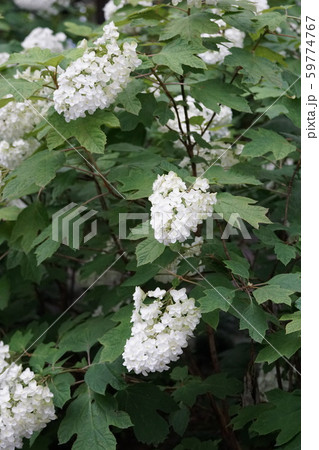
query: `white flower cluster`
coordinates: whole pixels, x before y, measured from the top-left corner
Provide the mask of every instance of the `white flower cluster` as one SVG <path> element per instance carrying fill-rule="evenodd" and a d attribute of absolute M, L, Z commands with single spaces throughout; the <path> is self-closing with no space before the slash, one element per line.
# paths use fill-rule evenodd
<path fill-rule="evenodd" d="M 33 131 L 35 127 L 41 120 L 43 115 L 45 115 L 49 107 L 49 102 L 46 100 L 34 100 L 36 101 L 27 100 L 20 102 L 12 100 L 0 109 L 0 164 L 10 170 L 18 166 L 24 158 L 30 155 L 41 145 L 34 137 L 24 137 Z M 40 71 L 31 72 L 31 68 L 27 68 L 23 73 L 17 72 L 14 77 L 17 79 L 22 78 L 31 81 L 38 81 L 42 75 Z M 44 96 L 49 88 L 45 88 L 38 93 Z M 11 98 L 10 94 L 7 98 Z"/>
<path fill-rule="evenodd" d="M 174 278 L 180 264 L 183 260 L 183 258 L 189 258 L 197 256 L 200 256 L 203 243 L 204 242 L 203 237 L 195 236 L 194 242 L 190 243 L 182 243 L 181 248 L 181 252 L 183 256 L 178 256 L 174 261 L 164 268 L 160 270 L 154 278 L 155 280 L 163 283 L 167 283 L 171 282 Z M 202 272 L 206 266 L 201 265 L 201 261 L 200 260 L 200 264 L 197 268 L 197 271 Z M 197 272 L 189 272 L 188 275 L 195 275 Z"/>
<path fill-rule="evenodd" d="M 45 28 L 37 27 L 31 31 L 31 32 L 24 40 L 21 44 L 24 49 L 26 50 L 31 48 L 38 47 L 42 49 L 48 49 L 54 52 L 63 52 L 63 44 L 67 37 L 62 31 L 54 35 L 53 31 L 49 28 Z"/>
<path fill-rule="evenodd" d="M 189 8 L 195 7 L 200 9 L 203 4 L 210 5 L 216 5 L 218 4 L 218 0 L 206 0 L 204 1 L 200 0 L 187 0 L 187 4 Z M 250 2 L 255 4 L 256 10 L 257 12 L 261 12 L 262 10 L 267 9 L 269 8 L 267 0 L 249 0 Z M 172 0 L 173 7 L 174 6 L 176 6 L 184 0 Z M 234 0 L 234 3 L 236 3 L 236 0 Z"/>
<path fill-rule="evenodd" d="M 1 52 L 0 55 L 0 66 L 6 63 L 8 60 L 10 56 L 10 54 L 6 52 Z"/>
<path fill-rule="evenodd" d="M 105 21 L 109 21 L 114 13 L 124 7 L 127 2 L 126 0 L 122 0 L 117 4 L 114 3 L 114 0 L 109 0 L 105 5 L 103 9 L 104 13 Z M 148 7 L 152 6 L 153 2 L 153 0 L 141 0 L 136 3 L 141 6 Z"/>
<path fill-rule="evenodd" d="M 209 184 L 207 179 L 197 178 L 194 184 L 188 190 L 186 185 L 182 180 L 175 172 L 171 171 L 168 175 L 159 175 L 153 186 L 153 194 L 148 198 L 152 204 L 151 211 L 151 225 L 154 230 L 154 236 L 158 241 L 167 245 L 178 242 L 183 242 L 189 238 L 192 231 L 195 232 L 198 225 L 212 215 L 213 211 L 213 206 L 216 202 L 216 193 L 209 193 Z"/>
<path fill-rule="evenodd" d="M 165 291 L 158 288 L 154 291 L 148 291 L 146 294 L 140 287 L 136 287 L 133 297 L 134 301 L 134 308 L 131 320 L 133 324 L 130 338 L 126 342 L 123 355 L 124 364 L 129 371 L 133 371 L 137 374 L 141 373 L 146 376 L 151 372 L 161 372 L 169 369 L 169 363 L 173 361 L 177 361 L 182 353 L 184 348 L 188 345 L 187 339 L 193 335 L 193 331 L 199 323 L 201 315 L 199 309 L 195 306 L 195 302 L 193 298 L 188 298 L 185 289 Z M 152 303 L 144 302 L 146 300 L 155 299 Z"/>
<path fill-rule="evenodd" d="M 232 109 L 224 105 L 221 105 L 220 112 L 216 114 L 207 131 L 202 136 L 206 141 L 210 141 L 211 137 L 217 138 L 228 137 L 229 133 L 227 126 L 231 124 L 232 120 Z M 214 112 L 190 96 L 187 96 L 186 100 L 187 102 L 187 114 L 189 119 L 196 117 L 203 119 L 201 126 L 194 124 L 190 124 L 190 132 L 196 132 L 201 134 L 201 130 L 206 128 L 212 117 Z M 182 125 L 184 134 L 186 134 L 186 121 L 184 107 L 181 103 L 183 99 L 181 95 L 174 98 L 177 105 L 178 114 Z M 173 108 L 172 110 L 175 116 L 175 117 L 167 122 L 167 126 L 180 134 L 179 124 Z"/>
<path fill-rule="evenodd" d="M 268 1 L 266 0 L 249 0 L 253 2 L 255 5 L 257 13 L 262 12 L 264 10 L 269 9 Z"/>
<path fill-rule="evenodd" d="M 219 34 L 202 34 L 203 39 L 204 38 L 224 36 L 227 40 L 227 41 L 217 45 L 218 49 L 217 51 L 213 51 L 209 50 L 199 55 L 203 60 L 207 64 L 213 65 L 214 64 L 222 63 L 227 55 L 231 54 L 229 50 L 234 47 L 243 48 L 245 36 L 245 33 L 233 27 L 226 28 L 226 24 L 222 19 L 215 22 L 221 29 Z M 251 3 L 254 3 L 257 13 L 269 8 L 267 0 L 251 0 Z M 222 12 L 218 9 L 213 9 L 213 12 L 218 14 Z M 215 5 L 219 2 L 215 1 Z"/>
<path fill-rule="evenodd" d="M 187 6 L 190 8 L 194 7 L 199 8 L 203 7 L 202 6 L 202 4 L 211 5 L 215 5 L 217 1 L 218 0 L 204 0 L 206 1 L 198 0 L 187 0 Z M 175 6 L 176 6 L 184 0 L 172 0 L 172 5 Z"/>
<path fill-rule="evenodd" d="M 213 149 L 201 148 L 197 145 L 194 149 L 194 156 L 197 156 L 206 161 L 202 162 L 196 164 L 197 174 L 201 176 L 205 173 L 211 165 L 219 165 L 227 169 L 238 163 L 239 161 L 238 157 L 241 153 L 243 149 L 243 145 L 238 144 L 234 147 L 227 143 L 221 141 L 213 142 Z M 189 157 L 185 156 L 179 165 L 182 168 L 188 167 L 191 165 L 191 161 Z"/>
<path fill-rule="evenodd" d="M 81 117 L 85 117 L 86 113 L 92 114 L 98 109 L 104 109 L 109 107 L 115 100 L 117 96 L 126 86 L 130 80 L 130 73 L 141 64 L 141 60 L 137 57 L 136 50 L 137 43 L 133 42 L 125 42 L 123 46 L 119 46 L 117 40 L 119 34 L 113 22 L 103 28 L 104 32 L 103 36 L 95 41 L 95 48 L 90 48 L 85 51 L 82 57 L 71 63 L 66 70 L 61 73 L 58 77 L 58 83 L 59 87 L 54 93 L 54 104 L 55 108 L 58 113 L 63 113 L 67 122 Z"/>
<path fill-rule="evenodd" d="M 70 0 L 14 0 L 14 2 L 19 8 L 34 12 L 50 14 L 57 14 L 60 7 L 68 7 L 70 3 Z"/>
<path fill-rule="evenodd" d="M 44 428 L 49 421 L 56 419 L 52 399 L 53 395 L 50 391 L 48 387 L 42 386 L 34 380 L 34 373 L 28 368 L 23 370 L 22 365 L 13 363 L 9 364 L 7 360 L 9 357 L 9 346 L 0 341 L 0 449 L 8 450 L 12 450 L 23 447 L 23 438 L 30 438 L 34 432 L 38 431 Z"/>
<path fill-rule="evenodd" d="M 35 150 L 39 147 L 39 143 L 36 139 L 32 138 L 26 139 L 19 139 L 15 140 L 10 143 L 6 141 L 0 141 L 0 165 L 10 170 L 15 169 L 24 159 L 33 154 Z"/>
<path fill-rule="evenodd" d="M 202 37 L 207 38 L 212 37 L 212 38 L 221 36 L 222 34 L 228 41 L 217 45 L 219 50 L 215 51 L 209 50 L 203 53 L 199 54 L 199 58 L 200 56 L 206 64 L 213 64 L 222 63 L 227 55 L 231 54 L 230 53 L 229 49 L 233 47 L 237 47 L 242 48 L 244 43 L 245 33 L 235 28 L 231 27 L 226 29 L 219 34 L 211 34 L 213 35 L 206 34 L 202 34 Z M 221 26 L 225 26 L 226 25 L 224 21 L 221 20 L 216 22 Z"/>
<path fill-rule="evenodd" d="M 35 126 L 40 122 L 41 118 L 33 109 L 28 101 L 20 102 L 15 101 L 11 101 L 1 108 L 0 109 L 0 139 L 5 140 L 11 142 L 15 140 L 19 139 L 26 134 L 31 132 Z"/>

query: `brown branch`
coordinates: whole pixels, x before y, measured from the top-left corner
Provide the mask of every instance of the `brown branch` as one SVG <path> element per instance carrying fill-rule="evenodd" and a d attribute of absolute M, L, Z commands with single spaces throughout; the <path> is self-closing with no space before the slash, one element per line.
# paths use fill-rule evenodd
<path fill-rule="evenodd" d="M 166 87 L 165 84 L 156 73 L 155 69 L 151 69 L 153 73 L 154 77 L 155 77 L 159 84 L 162 88 L 165 94 L 169 99 L 171 102 L 175 112 L 177 119 L 179 128 L 182 136 L 185 136 L 184 130 L 183 130 L 179 115 L 178 109 L 175 100 L 171 94 Z M 186 149 L 187 147 L 187 143 L 183 140 L 181 139 L 185 147 Z"/>
<path fill-rule="evenodd" d="M 283 222 L 285 226 L 287 226 L 288 220 L 288 211 L 293 184 L 295 178 L 300 168 L 301 162 L 301 160 L 299 160 L 294 171 L 292 176 L 289 182 L 287 192 L 287 196 L 285 208 L 284 222 Z"/>

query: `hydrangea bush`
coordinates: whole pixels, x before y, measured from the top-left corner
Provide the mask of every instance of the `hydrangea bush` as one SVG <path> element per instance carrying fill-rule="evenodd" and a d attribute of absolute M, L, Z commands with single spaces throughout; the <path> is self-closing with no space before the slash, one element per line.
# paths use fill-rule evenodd
<path fill-rule="evenodd" d="M 0 9 L 0 449 L 132 449 L 217 450 L 262 449 L 295 450 L 300 448 L 300 116 L 300 5 L 294 1 L 203 0 L 142 1 L 128 0 L 101 2 L 58 0 L 4 0 Z M 105 22 L 96 23 L 102 13 Z"/>

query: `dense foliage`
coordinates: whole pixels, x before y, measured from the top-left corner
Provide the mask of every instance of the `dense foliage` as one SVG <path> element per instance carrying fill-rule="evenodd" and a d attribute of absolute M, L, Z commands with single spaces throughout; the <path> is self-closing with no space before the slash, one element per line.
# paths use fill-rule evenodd
<path fill-rule="evenodd" d="M 105 8 L 105 24 L 95 24 L 94 4 L 87 2 L 50 1 L 6 0 L 0 4 L 0 247 L 0 424 L 1 448 L 14 448 L 13 433 L 19 434 L 25 449 L 173 449 L 177 450 L 262 449 L 298 450 L 300 446 L 300 208 L 300 84 L 299 25 L 300 8 L 294 0 L 251 3 L 247 0 L 173 1 L 111 1 Z M 65 232 L 54 218 L 68 205 L 74 210 L 73 223 L 82 215 L 81 236 Z M 32 409 L 31 403 L 43 406 L 42 394 L 49 402 L 45 414 Z M 40 415 L 32 430 L 23 430 L 24 418 L 34 424 L 36 414 Z M 7 367 L 17 370 L 9 384 Z M 49 388 L 52 393 L 56 419 L 52 410 Z M 15 401 L 24 397 L 19 410 Z M 82 216 L 93 210 L 90 220 Z"/>

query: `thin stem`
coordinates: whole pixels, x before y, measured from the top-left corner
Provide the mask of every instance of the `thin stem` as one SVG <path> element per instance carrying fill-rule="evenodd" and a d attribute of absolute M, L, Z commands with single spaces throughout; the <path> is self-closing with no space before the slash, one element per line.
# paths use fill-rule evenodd
<path fill-rule="evenodd" d="M 284 34 L 279 33 L 275 32 L 268 32 L 268 34 L 279 36 L 291 38 L 296 39 L 298 38 L 295 36 Z"/>
<path fill-rule="evenodd" d="M 109 194 L 107 193 L 103 193 L 99 194 L 91 198 L 85 202 L 80 205 L 84 206 L 92 201 L 94 201 L 96 199 L 102 197 L 100 196 L 105 196 Z"/>
<path fill-rule="evenodd" d="M 201 133 L 201 136 L 203 136 L 207 130 L 208 130 L 214 119 L 216 115 L 216 112 L 214 112 L 211 118 L 206 125 L 204 129 Z"/>
<path fill-rule="evenodd" d="M 191 141 L 190 130 L 190 125 L 188 113 L 188 107 L 187 98 L 183 82 L 184 82 L 184 78 L 183 75 L 180 79 L 181 83 L 181 90 L 183 101 L 183 106 L 185 118 L 187 134 L 186 142 L 187 141 L 186 149 L 189 157 L 191 161 L 192 172 L 194 177 L 198 176 L 197 175 L 196 163 L 192 161 L 192 160 L 194 156 L 193 148 L 194 150 L 194 145 Z"/>
<path fill-rule="evenodd" d="M 288 185 L 287 196 L 285 208 L 284 222 L 283 222 L 285 226 L 287 225 L 288 221 L 288 212 L 291 194 L 294 180 L 300 168 L 301 162 L 301 160 L 298 161 L 298 162 L 291 178 Z"/>
<path fill-rule="evenodd" d="M 177 105 L 174 98 L 173 97 L 166 87 L 165 85 L 158 75 L 156 74 L 155 69 L 152 69 L 153 74 L 157 81 L 162 88 L 164 92 L 171 102 L 175 112 L 177 118 L 178 124 L 182 137 L 185 136 L 184 130 L 183 130 L 179 114 Z M 187 143 L 182 139 L 181 139 L 185 147 L 187 148 Z"/>
<path fill-rule="evenodd" d="M 216 348 L 214 332 L 213 328 L 211 326 L 207 325 L 207 329 L 209 342 L 210 354 L 213 367 L 213 371 L 216 373 L 220 373 L 220 369 L 218 357 Z"/>

